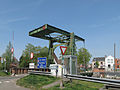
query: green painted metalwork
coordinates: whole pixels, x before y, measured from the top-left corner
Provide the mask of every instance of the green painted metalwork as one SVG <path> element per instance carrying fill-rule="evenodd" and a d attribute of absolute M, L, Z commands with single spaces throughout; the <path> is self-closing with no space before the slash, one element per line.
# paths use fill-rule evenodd
<path fill-rule="evenodd" d="M 78 41 L 84 41 L 82 42 L 86 41 L 82 38 L 76 35 L 73 34 L 75 33 L 71 33 L 61 29 L 55 27 L 47 24 L 44 25 L 36 29 L 29 32 L 29 36 L 30 36 L 43 39 L 48 40 L 49 40 L 49 45 L 48 60 L 47 64 L 49 67 L 50 63 L 54 62 L 53 61 L 53 53 L 56 47 L 60 45 L 65 45 L 70 48 L 70 54 L 72 55 L 76 54 L 74 53 L 75 51 L 75 42 Z M 57 42 L 58 43 L 62 43 L 60 44 L 59 44 L 55 46 L 52 45 Z"/>
<path fill-rule="evenodd" d="M 58 35 L 57 37 L 53 37 L 49 34 L 54 33 L 58 33 L 65 37 L 69 39 L 70 37 L 70 33 L 61 29 L 51 26 L 47 24 L 46 24 L 41 27 L 29 32 L 29 36 L 40 38 L 48 40 L 51 40 L 55 42 L 61 42 L 59 43 L 63 42 L 64 44 L 64 39 L 60 38 L 62 37 Z M 84 39 L 76 35 L 75 34 L 75 38 L 76 40 L 85 41 Z"/>
<path fill-rule="evenodd" d="M 75 55 L 75 43 L 74 32 L 72 32 L 70 38 L 70 55 Z"/>

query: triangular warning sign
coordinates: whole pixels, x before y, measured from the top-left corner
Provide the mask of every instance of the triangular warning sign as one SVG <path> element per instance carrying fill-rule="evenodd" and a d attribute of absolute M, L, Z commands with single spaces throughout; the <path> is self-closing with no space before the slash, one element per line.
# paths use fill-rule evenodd
<path fill-rule="evenodd" d="M 64 46 L 60 46 L 60 47 L 62 54 L 63 55 L 64 55 L 67 49 L 68 48 Z"/>

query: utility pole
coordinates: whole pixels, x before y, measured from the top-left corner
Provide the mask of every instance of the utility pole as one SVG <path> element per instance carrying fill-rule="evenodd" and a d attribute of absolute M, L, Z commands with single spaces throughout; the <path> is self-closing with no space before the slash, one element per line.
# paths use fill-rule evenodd
<path fill-rule="evenodd" d="M 14 32 L 13 30 L 13 35 L 12 46 L 12 51 L 11 49 L 12 53 L 12 64 L 14 61 Z"/>
<path fill-rule="evenodd" d="M 84 46 L 83 51 L 83 56 L 84 68 L 84 73 L 86 71 L 86 67 L 85 58 L 85 53 L 86 55 L 84 48 L 85 50 L 85 42 L 83 42 Z"/>
<path fill-rule="evenodd" d="M 116 44 L 114 42 L 114 73 L 115 71 L 115 65 L 116 53 Z"/>

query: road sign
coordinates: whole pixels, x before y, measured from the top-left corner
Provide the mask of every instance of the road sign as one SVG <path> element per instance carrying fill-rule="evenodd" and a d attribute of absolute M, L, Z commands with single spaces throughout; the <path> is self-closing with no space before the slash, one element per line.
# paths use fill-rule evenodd
<path fill-rule="evenodd" d="M 31 52 L 30 58 L 33 59 L 34 53 Z"/>
<path fill-rule="evenodd" d="M 31 68 L 31 69 L 35 67 L 35 64 L 33 63 L 29 63 L 29 68 Z"/>
<path fill-rule="evenodd" d="M 63 55 L 64 55 L 67 49 L 68 48 L 64 46 L 60 46 L 60 47 L 62 54 Z"/>
<path fill-rule="evenodd" d="M 14 52 L 14 48 L 12 48 L 11 50 L 12 54 Z"/>
<path fill-rule="evenodd" d="M 46 62 L 47 58 L 45 57 L 40 57 L 42 58 L 38 58 L 38 63 L 37 68 L 46 68 Z"/>

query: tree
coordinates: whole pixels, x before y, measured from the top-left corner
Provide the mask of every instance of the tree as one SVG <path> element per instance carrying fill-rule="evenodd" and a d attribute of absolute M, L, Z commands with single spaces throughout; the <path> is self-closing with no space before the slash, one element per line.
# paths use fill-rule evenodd
<path fill-rule="evenodd" d="M 6 59 L 6 68 L 9 72 L 11 61 L 12 63 L 11 55 L 12 57 L 12 51 L 11 53 L 12 45 L 10 41 L 9 44 L 7 46 L 5 53 L 2 54 L 2 57 Z"/>
<path fill-rule="evenodd" d="M 98 68 L 99 64 L 99 62 L 97 60 L 95 63 L 95 67 Z"/>
<path fill-rule="evenodd" d="M 82 64 L 84 65 L 85 63 L 85 65 L 90 61 L 91 55 L 86 48 L 81 48 L 78 50 L 77 57 L 77 62 L 79 65 Z"/>
<path fill-rule="evenodd" d="M 3 66 L 0 60 L 0 70 L 4 69 L 3 68 Z"/>
<path fill-rule="evenodd" d="M 36 52 L 35 48 L 36 50 L 35 46 L 29 43 L 28 42 L 28 46 L 27 44 L 25 50 L 23 50 L 23 52 L 19 60 L 19 66 L 22 67 L 29 67 L 29 63 L 33 62 L 32 61 L 30 58 L 30 53 L 33 52 L 35 54 L 36 53 L 35 50 Z"/>
<path fill-rule="evenodd" d="M 20 57 L 19 64 L 20 67 L 29 67 L 29 63 L 33 62 L 32 61 L 27 53 L 26 56 L 23 56 L 23 55 Z"/>
<path fill-rule="evenodd" d="M 36 47 L 33 45 L 29 43 L 26 45 L 26 47 L 21 56 L 19 62 L 19 66 L 22 67 L 29 67 L 29 63 L 34 62 L 36 65 L 37 63 L 37 58 L 40 57 L 48 57 L 48 48 L 46 47 L 41 48 L 40 46 L 36 46 Z M 30 58 L 30 53 L 33 52 L 34 54 L 34 56 L 32 60 Z"/>

